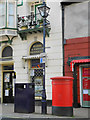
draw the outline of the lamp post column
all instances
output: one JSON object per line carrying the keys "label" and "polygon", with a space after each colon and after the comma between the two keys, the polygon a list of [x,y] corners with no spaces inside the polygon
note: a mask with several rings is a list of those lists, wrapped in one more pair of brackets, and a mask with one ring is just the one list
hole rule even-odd
{"label": "lamp post column", "polygon": [[[42,114],[47,114],[47,109],[46,96],[45,83],[45,63],[43,63],[43,85],[42,98]],[[46,18],[43,18],[43,53],[45,53],[45,30]]]}
{"label": "lamp post column", "polygon": [[[45,4],[44,0],[43,1],[43,5],[39,6],[38,9],[40,13],[40,14],[43,18],[43,53],[45,53],[45,30],[47,23],[46,24],[46,19],[48,16],[48,14],[50,9],[47,5],[46,7],[46,2]],[[43,84],[42,97],[42,114],[47,114],[47,109],[46,96],[45,83],[45,61],[42,62],[44,62],[43,65]],[[45,57],[44,55],[43,57]]]}

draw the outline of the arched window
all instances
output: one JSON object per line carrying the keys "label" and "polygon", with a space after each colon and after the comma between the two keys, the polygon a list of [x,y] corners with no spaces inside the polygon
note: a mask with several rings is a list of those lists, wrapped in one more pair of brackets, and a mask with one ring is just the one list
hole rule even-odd
{"label": "arched window", "polygon": [[13,56],[13,51],[11,47],[9,46],[8,46],[4,48],[2,52],[2,57],[9,57]]}
{"label": "arched window", "polygon": [[37,43],[34,43],[30,49],[30,55],[34,55],[38,54],[43,53],[43,44],[39,42],[35,42]]}

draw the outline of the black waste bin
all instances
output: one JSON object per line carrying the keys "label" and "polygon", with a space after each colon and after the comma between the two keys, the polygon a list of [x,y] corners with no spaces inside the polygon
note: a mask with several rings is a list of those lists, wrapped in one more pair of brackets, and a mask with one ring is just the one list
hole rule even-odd
{"label": "black waste bin", "polygon": [[15,86],[15,92],[14,107],[14,112],[21,113],[31,113],[35,112],[35,97],[34,96],[35,92],[34,87],[34,83],[16,83]]}

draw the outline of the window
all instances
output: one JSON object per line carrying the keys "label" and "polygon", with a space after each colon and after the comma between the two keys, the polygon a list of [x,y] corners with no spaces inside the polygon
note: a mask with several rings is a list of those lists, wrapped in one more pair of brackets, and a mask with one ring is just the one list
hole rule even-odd
{"label": "window", "polygon": [[42,5],[42,1],[40,0],[35,1],[37,2],[32,2],[30,6],[30,12],[33,14],[35,14],[35,20],[41,20],[42,17],[41,16],[39,13],[38,8],[38,6]]}
{"label": "window", "polygon": [[6,46],[8,47],[5,47],[2,53],[2,57],[9,57],[13,56],[13,51],[11,47],[10,46]]}
{"label": "window", "polygon": [[12,2],[8,4],[8,27],[15,27],[15,20],[14,22],[15,18],[15,4]]}
{"label": "window", "polygon": [[14,66],[13,65],[9,65],[7,66],[3,66],[3,70],[14,70]]}
{"label": "window", "polygon": [[39,5],[35,5],[35,10],[36,18],[37,20],[41,20],[42,19],[41,15],[40,15],[38,10],[38,6],[43,5],[41,4],[37,4]]}
{"label": "window", "polygon": [[16,15],[16,11],[17,7],[16,6],[16,2],[14,1],[15,2],[3,1],[5,2],[0,2],[0,28],[5,27],[17,28],[15,27],[16,25],[16,17],[15,19]]}
{"label": "window", "polygon": [[0,2],[0,28],[5,26],[5,2]]}

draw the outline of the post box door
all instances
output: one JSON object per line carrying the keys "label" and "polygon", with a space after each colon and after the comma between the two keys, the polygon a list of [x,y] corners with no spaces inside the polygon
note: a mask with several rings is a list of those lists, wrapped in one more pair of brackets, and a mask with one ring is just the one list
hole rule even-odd
{"label": "post box door", "polygon": [[90,67],[89,66],[87,67],[82,67],[81,72],[82,70],[81,74],[82,72],[81,76],[81,80],[82,84],[81,82],[82,86],[82,96],[81,94],[82,98],[82,107],[90,107]]}

